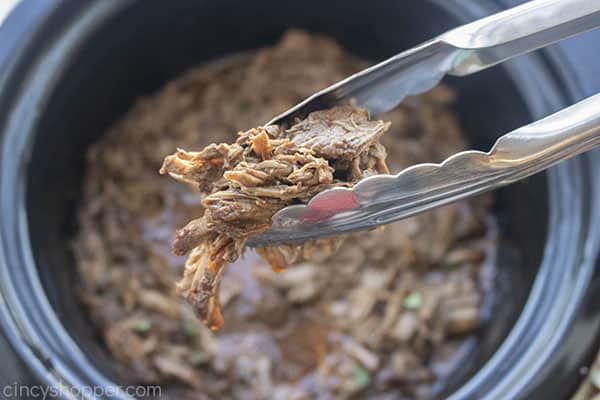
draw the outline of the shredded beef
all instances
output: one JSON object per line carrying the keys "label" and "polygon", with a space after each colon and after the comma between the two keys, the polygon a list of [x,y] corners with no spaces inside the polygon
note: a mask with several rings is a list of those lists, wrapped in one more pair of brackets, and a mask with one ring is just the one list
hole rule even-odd
{"label": "shredded beef", "polygon": [[[209,254],[196,246],[214,232],[203,217],[203,204],[215,192],[238,189],[251,209],[257,191],[270,187],[269,194],[281,193],[276,183],[285,186],[291,199],[297,183],[319,181],[312,169],[296,173],[287,181],[297,163],[274,162],[275,142],[292,137],[275,138],[259,132],[253,143],[222,148],[209,143],[235,143],[237,131],[263,123],[311,94],[367,66],[326,37],[291,30],[278,43],[247,56],[193,69],[152,95],[142,98],[89,149],[74,249],[79,275],[79,294],[122,382],[165,384],[161,391],[164,398],[197,399],[427,398],[443,389],[446,377],[463,372],[488,304],[500,294],[490,291],[494,273],[494,227],[489,196],[464,201],[386,226],[384,230],[351,234],[342,242],[262,250],[276,267],[298,259],[298,263],[276,274],[252,248],[222,271],[219,299],[226,322],[216,333],[196,318],[193,309],[177,292],[174,284],[181,276],[187,258],[170,253],[174,230],[187,224],[178,234],[176,251],[180,254],[191,248],[188,264]],[[443,84],[425,94],[407,99],[396,109],[379,117],[391,123],[388,132],[379,138],[382,145],[372,145],[359,163],[361,172],[380,171],[385,147],[392,172],[419,162],[437,162],[466,147],[453,107],[455,93]],[[169,169],[194,185],[184,185],[156,172],[166,155],[178,147],[205,150],[199,153],[179,151]],[[328,166],[337,170],[354,171],[344,152],[323,145],[314,138],[324,155],[311,154],[318,159],[340,156]],[[249,216],[257,222],[273,212],[268,206],[283,201],[260,193],[264,215]],[[234,259],[241,249],[224,246],[219,256]],[[222,198],[228,204],[240,202],[233,193]],[[351,181],[354,177],[335,174],[333,180]],[[240,160],[245,149],[254,162]],[[314,136],[297,135],[304,143]],[[234,225],[228,235],[241,234]],[[212,162],[195,163],[194,157]],[[314,169],[327,173],[317,162]],[[206,187],[196,187],[199,182],[211,183]]]}
{"label": "shredded beef", "polygon": [[[212,144],[197,152],[190,152],[180,149],[174,154],[166,157],[160,171],[184,182],[196,184],[201,190],[210,190],[203,199],[204,215],[177,231],[172,250],[177,256],[192,252],[186,263],[183,279],[177,285],[178,291],[194,308],[200,319],[213,329],[219,328],[223,323],[218,296],[219,285],[224,265],[237,259],[243,251],[248,238],[269,228],[272,216],[280,209],[295,202],[308,200],[317,193],[331,187],[351,184],[367,175],[388,172],[385,162],[385,152],[378,140],[391,125],[382,121],[370,121],[367,110],[348,105],[312,113],[288,129],[278,126],[257,127],[240,133],[234,144]],[[260,253],[277,272],[294,260],[288,260],[284,255],[289,246],[259,249]],[[348,177],[344,180],[334,179],[334,175]]]}

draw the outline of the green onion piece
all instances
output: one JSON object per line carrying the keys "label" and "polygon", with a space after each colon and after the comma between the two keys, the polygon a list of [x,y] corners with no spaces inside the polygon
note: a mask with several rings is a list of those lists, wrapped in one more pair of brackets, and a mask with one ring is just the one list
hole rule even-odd
{"label": "green onion piece", "polygon": [[152,324],[150,320],[146,319],[140,319],[135,322],[135,323],[133,327],[134,331],[139,332],[137,333],[142,333],[146,332],[150,330]]}
{"label": "green onion piece", "polygon": [[196,321],[187,318],[183,320],[183,328],[186,335],[192,337],[198,336],[200,333],[198,326]]}
{"label": "green onion piece", "polygon": [[369,371],[362,367],[357,367],[354,371],[354,376],[358,384],[361,388],[365,388],[366,387],[370,384],[371,380],[371,376],[369,372]]}
{"label": "green onion piece", "polygon": [[421,294],[418,292],[411,292],[404,300],[404,307],[407,309],[411,310],[415,310],[421,307],[423,301],[422,298]]}

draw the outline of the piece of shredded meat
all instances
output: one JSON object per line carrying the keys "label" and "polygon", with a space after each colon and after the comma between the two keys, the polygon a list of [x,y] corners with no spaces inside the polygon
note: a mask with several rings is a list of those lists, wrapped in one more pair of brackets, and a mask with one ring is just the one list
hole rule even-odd
{"label": "piece of shredded meat", "polygon": [[[347,186],[368,175],[390,172],[385,163],[386,152],[378,140],[389,128],[390,122],[370,121],[367,110],[349,105],[311,113],[306,118],[287,129],[276,125],[254,128],[240,133],[234,144],[212,144],[197,152],[188,152],[181,149],[165,158],[159,173],[168,174],[183,182],[196,184],[206,195],[202,201],[205,214],[177,231],[173,246],[174,255],[184,255],[191,251],[185,266],[183,278],[177,285],[177,290],[194,308],[199,318],[214,330],[223,325],[219,301],[219,287],[224,265],[234,261],[243,253],[248,238],[270,228],[272,216],[280,209],[295,202],[306,202],[318,192],[334,186]],[[292,245],[257,249],[274,270],[280,271],[296,259],[300,251],[294,251]]]}

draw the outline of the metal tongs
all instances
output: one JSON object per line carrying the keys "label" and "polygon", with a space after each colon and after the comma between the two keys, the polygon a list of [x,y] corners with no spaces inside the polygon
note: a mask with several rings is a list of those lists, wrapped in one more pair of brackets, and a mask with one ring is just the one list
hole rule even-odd
{"label": "metal tongs", "polygon": [[[412,166],[394,175],[379,175],[366,178],[350,188],[334,188],[319,193],[306,205],[294,205],[283,208],[273,218],[272,228],[248,242],[252,246],[285,243],[329,236],[351,231],[368,229],[414,215],[464,198],[509,184],[539,172],[559,162],[591,149],[600,143],[600,93],[554,114],[501,136],[489,152],[466,151],[455,154],[439,164],[421,164]],[[348,103],[352,99],[375,115],[392,109],[407,96],[421,93],[435,87],[445,75],[466,76],[516,56],[600,26],[600,0],[534,0],[519,6],[459,27],[362,71],[319,92],[270,121],[269,124],[287,123],[314,111]]]}

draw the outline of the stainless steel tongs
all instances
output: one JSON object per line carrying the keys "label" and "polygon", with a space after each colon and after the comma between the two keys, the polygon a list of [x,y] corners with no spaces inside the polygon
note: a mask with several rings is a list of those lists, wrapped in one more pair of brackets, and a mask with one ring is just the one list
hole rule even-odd
{"label": "stainless steel tongs", "polygon": [[[489,152],[467,151],[455,154],[439,164],[421,164],[412,166],[394,175],[378,175],[364,179],[351,188],[333,188],[317,194],[307,205],[292,205],[280,210],[273,218],[273,225],[269,230],[248,242],[252,246],[299,241],[370,228],[395,221],[470,196],[503,186],[541,171],[559,162],[591,149],[600,143],[600,93],[561,111],[501,136]],[[313,111],[347,103],[352,99],[374,115],[395,108],[406,96],[422,93],[437,85],[445,75],[465,76],[519,55],[600,26],[600,0],[534,0],[519,6],[459,27],[362,71],[315,94],[272,120],[269,124],[290,122]]]}

